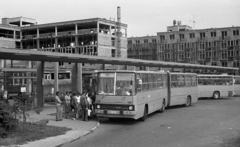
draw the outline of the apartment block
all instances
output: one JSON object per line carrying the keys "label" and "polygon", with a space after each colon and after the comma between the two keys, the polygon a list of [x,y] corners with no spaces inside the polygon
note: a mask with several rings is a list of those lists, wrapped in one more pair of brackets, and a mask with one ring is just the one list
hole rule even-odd
{"label": "apartment block", "polygon": [[[180,23],[174,25],[167,28],[168,32],[157,32],[157,36],[153,36],[156,41],[155,45],[157,49],[150,55],[149,55],[153,50],[151,46],[153,42],[146,42],[154,38],[152,36],[140,37],[128,38],[128,57],[133,58],[151,60],[165,61],[170,62],[176,62],[197,64],[218,66],[229,67],[240,67],[240,26],[233,27],[219,28],[213,28],[193,30],[190,26],[184,25]],[[142,53],[143,48],[148,54],[143,53],[140,57],[138,52]]]}

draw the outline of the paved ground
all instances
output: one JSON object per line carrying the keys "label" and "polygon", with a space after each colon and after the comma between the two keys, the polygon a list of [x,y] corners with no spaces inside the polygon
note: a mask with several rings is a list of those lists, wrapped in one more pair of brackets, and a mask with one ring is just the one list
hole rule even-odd
{"label": "paved ground", "polygon": [[29,112],[30,116],[28,120],[29,121],[35,121],[43,119],[48,119],[49,121],[48,125],[56,126],[65,127],[71,128],[72,130],[67,132],[66,134],[48,138],[32,142],[26,143],[28,144],[21,145],[21,147],[53,147],[62,145],[69,142],[73,141],[82,137],[92,132],[98,127],[99,123],[95,120],[91,120],[87,122],[79,120],[75,120],[75,121],[71,119],[63,119],[63,121],[55,121],[55,115],[51,115],[55,113],[56,113],[56,109],[54,105],[49,105],[45,104],[43,112],[39,113],[41,114],[39,115],[34,112]]}
{"label": "paved ground", "polygon": [[149,116],[149,118],[144,122],[126,119],[118,119],[114,121],[110,121],[107,119],[102,119],[100,122],[101,126],[94,132],[78,140],[62,145],[65,147],[77,147],[81,146],[86,147],[144,147],[148,146],[151,147],[240,147],[240,97],[234,97],[230,98],[222,98],[217,100],[209,99],[201,99],[191,107],[186,107],[178,106],[169,108],[163,113],[155,113]]}

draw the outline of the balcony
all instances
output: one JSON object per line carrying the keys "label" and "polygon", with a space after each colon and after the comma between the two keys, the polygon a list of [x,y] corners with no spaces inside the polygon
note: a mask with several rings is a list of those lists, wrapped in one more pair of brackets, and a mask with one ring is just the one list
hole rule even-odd
{"label": "balcony", "polygon": [[206,47],[206,51],[211,51],[213,49],[210,47]]}
{"label": "balcony", "polygon": [[39,34],[39,38],[41,38],[54,37],[55,35],[55,33],[51,32],[53,33],[45,33]]}
{"label": "balcony", "polygon": [[228,61],[233,61],[234,59],[234,57],[228,57]]}
{"label": "balcony", "polygon": [[236,50],[239,50],[240,48],[239,46],[234,46],[235,51]]}
{"label": "balcony", "polygon": [[211,57],[207,57],[206,59],[205,57],[205,62],[211,62]]}
{"label": "balcony", "polygon": [[182,38],[181,40],[181,38],[177,40],[179,41],[177,42],[187,42],[187,39]]}
{"label": "balcony", "polygon": [[240,57],[238,56],[234,58],[236,59],[234,60],[240,61]]}
{"label": "balcony", "polygon": [[197,39],[200,41],[207,41],[209,39],[206,37],[201,37]]}
{"label": "balcony", "polygon": [[214,57],[213,56],[212,61],[219,61],[219,57]]}
{"label": "balcony", "polygon": [[226,49],[229,50],[233,50],[234,47],[232,46],[230,46]]}
{"label": "balcony", "polygon": [[165,40],[160,40],[160,43],[163,44],[167,43],[167,41]]}
{"label": "balcony", "polygon": [[223,36],[219,37],[219,40],[230,40],[231,39],[230,36]]}
{"label": "balcony", "polygon": [[[97,33],[97,29],[95,28],[93,29],[88,29],[78,30],[78,34],[80,35],[87,34],[96,34]],[[74,34],[75,34],[75,33],[74,32]]]}

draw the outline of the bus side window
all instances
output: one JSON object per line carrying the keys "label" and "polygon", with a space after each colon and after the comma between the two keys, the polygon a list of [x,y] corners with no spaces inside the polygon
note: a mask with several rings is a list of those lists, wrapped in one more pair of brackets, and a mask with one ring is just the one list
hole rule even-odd
{"label": "bus side window", "polygon": [[[192,86],[197,86],[197,77],[198,76],[194,75],[192,77]],[[200,80],[200,79],[199,78],[199,80]]]}
{"label": "bus side window", "polygon": [[162,88],[163,87],[163,83],[162,76],[161,74],[157,74],[157,78],[156,76],[157,80],[156,79],[157,83],[157,88]]}
{"label": "bus side window", "polygon": [[167,78],[166,74],[163,74],[162,77],[163,88],[166,88],[167,86]]}
{"label": "bus side window", "polygon": [[136,82],[135,86],[136,84],[136,88],[137,90],[135,91],[140,92],[142,91],[142,84],[141,75],[139,74],[137,74],[137,78]]}
{"label": "bus side window", "polygon": [[149,89],[148,76],[148,74],[143,73],[142,76],[142,91],[145,91]]}
{"label": "bus side window", "polygon": [[153,88],[156,89],[157,87],[157,74],[153,74],[153,84],[154,84]]}

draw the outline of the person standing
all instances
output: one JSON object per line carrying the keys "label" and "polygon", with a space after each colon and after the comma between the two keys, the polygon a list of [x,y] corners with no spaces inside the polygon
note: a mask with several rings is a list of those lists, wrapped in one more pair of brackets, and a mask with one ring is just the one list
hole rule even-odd
{"label": "person standing", "polygon": [[84,121],[88,121],[88,114],[89,104],[87,100],[86,93],[87,95],[87,91],[83,91],[80,101],[80,105],[82,110],[82,120]]}
{"label": "person standing", "polygon": [[55,98],[56,112],[56,121],[62,121],[62,114],[61,105],[62,101],[61,101],[59,96],[59,92],[57,90]]}
{"label": "person standing", "polygon": [[76,113],[75,112],[76,116],[76,119],[78,119],[80,115],[80,109],[81,109],[80,105],[80,101],[81,97],[79,92],[78,91],[75,98],[76,102],[76,111],[75,109]]}
{"label": "person standing", "polygon": [[7,90],[4,90],[3,95],[3,99],[8,105],[9,103],[8,98],[8,94]]}
{"label": "person standing", "polygon": [[64,106],[65,110],[65,117],[68,118],[69,118],[69,113],[71,109],[70,102],[71,98],[70,97],[69,92],[66,92],[65,99],[65,106],[64,104],[65,108]]}

